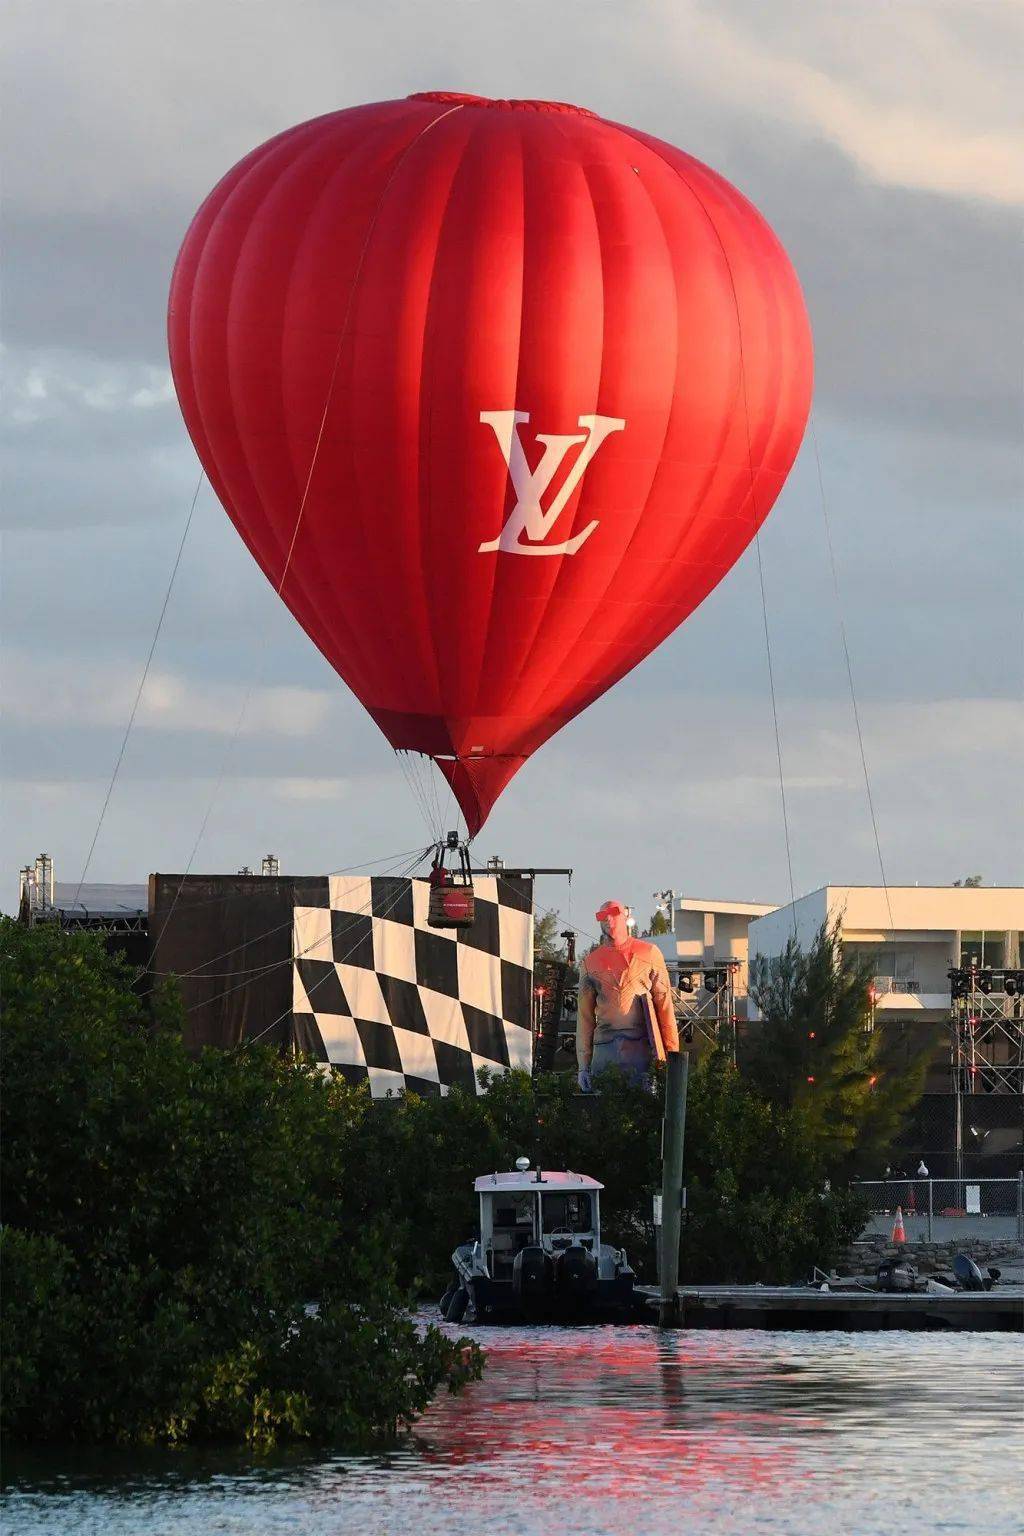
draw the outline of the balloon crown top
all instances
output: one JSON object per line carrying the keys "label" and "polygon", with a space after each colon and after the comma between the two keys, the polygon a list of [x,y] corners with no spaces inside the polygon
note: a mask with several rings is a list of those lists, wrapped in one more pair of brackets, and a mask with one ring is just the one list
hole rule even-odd
{"label": "balloon crown top", "polygon": [[559,114],[571,114],[594,118],[594,113],[587,109],[567,103],[554,101],[522,99],[494,99],[471,94],[442,91],[412,93],[408,99],[460,106],[471,106],[503,110],[547,112]]}

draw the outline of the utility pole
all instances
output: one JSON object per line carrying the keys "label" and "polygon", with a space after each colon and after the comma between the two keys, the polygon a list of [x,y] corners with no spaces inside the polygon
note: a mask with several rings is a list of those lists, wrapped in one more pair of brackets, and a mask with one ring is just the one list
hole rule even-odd
{"label": "utility pole", "polygon": [[678,1327],[682,1323],[678,1289],[683,1189],[683,1165],[689,1058],[687,1052],[668,1053],[666,1080],[662,1151],[663,1159],[661,1245],[659,1323],[664,1327]]}

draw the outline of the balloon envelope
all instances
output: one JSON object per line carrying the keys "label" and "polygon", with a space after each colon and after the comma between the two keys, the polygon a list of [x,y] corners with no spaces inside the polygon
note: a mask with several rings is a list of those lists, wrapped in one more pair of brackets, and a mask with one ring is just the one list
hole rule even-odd
{"label": "balloon envelope", "polygon": [[801,441],[810,402],[813,352],[799,283],[785,252],[760,214],[724,179],[677,148],[569,105],[429,93],[333,113],[295,127],[250,153],[211,192],[188,230],[173,276],[168,322],[172,373],[186,424],[216,492],[268,580],[395,747],[432,756],[450,780],[473,833],[500,792],[531,752],[644,658],[693,611],[744,550],[778,495]]}

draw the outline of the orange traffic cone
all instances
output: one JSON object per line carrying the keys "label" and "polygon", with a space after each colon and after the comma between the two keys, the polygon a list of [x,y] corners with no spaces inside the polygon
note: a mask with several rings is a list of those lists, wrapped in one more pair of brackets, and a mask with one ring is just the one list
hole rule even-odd
{"label": "orange traffic cone", "polygon": [[891,1240],[893,1243],[904,1244],[907,1242],[903,1219],[902,1208],[898,1205]]}

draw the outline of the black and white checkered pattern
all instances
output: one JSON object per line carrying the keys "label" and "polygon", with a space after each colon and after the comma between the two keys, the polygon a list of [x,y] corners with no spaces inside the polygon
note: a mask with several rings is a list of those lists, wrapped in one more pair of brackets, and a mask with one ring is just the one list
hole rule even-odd
{"label": "black and white checkered pattern", "polygon": [[509,878],[475,878],[476,918],[469,930],[439,930],[427,926],[429,886],[425,879],[344,876],[299,883],[294,911],[293,1024],[297,1043],[354,1081],[369,1080],[374,1098],[408,1089],[421,1094],[444,1094],[454,1085],[478,1091],[477,1069],[531,1068],[532,1045],[533,922],[531,882]]}

